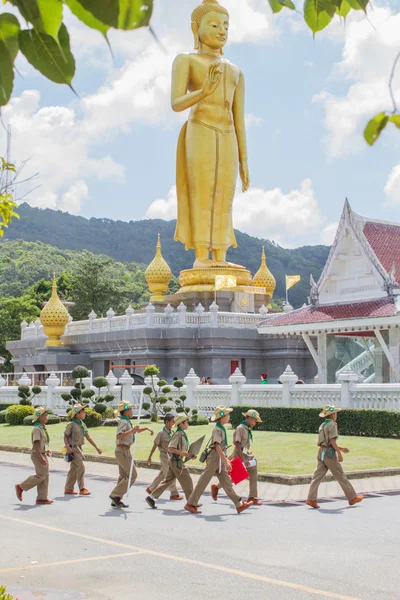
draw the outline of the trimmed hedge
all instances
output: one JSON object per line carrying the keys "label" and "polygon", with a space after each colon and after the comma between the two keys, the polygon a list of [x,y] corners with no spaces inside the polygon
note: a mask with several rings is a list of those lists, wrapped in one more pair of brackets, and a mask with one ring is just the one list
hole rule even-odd
{"label": "trimmed hedge", "polygon": [[[102,422],[102,418],[100,414],[96,412],[93,408],[89,408],[85,407],[86,416],[85,417],[84,422],[88,428],[96,427],[101,426]],[[73,417],[72,409],[68,411],[68,421],[71,421]]]}
{"label": "trimmed hedge", "polygon": [[203,416],[193,415],[189,420],[189,425],[192,426],[204,425],[208,425],[210,421],[209,420],[207,417]]}
{"label": "trimmed hedge", "polygon": [[16,405],[16,402],[0,402],[0,411],[6,410],[11,406]]}
{"label": "trimmed hedge", "polygon": [[[49,414],[48,416],[48,420],[46,424],[47,425],[58,424],[62,421],[61,420],[59,416],[54,414]],[[33,425],[32,420],[33,416],[29,415],[30,416],[25,417],[23,421],[23,425],[27,426],[31,426]]]}
{"label": "trimmed hedge", "polygon": [[[338,426],[340,435],[370,437],[393,438],[400,438],[400,411],[369,409],[343,409],[338,416]],[[287,407],[255,407],[264,423],[256,425],[256,430],[282,432],[305,433],[317,433],[322,420],[319,416],[320,408]],[[233,427],[237,427],[243,419],[242,413],[255,406],[234,406],[230,418]]]}
{"label": "trimmed hedge", "polygon": [[35,411],[34,407],[26,405],[21,405],[17,404],[19,405],[14,405],[9,407],[6,412],[5,419],[6,423],[13,426],[22,425],[25,417],[29,415],[33,415]]}

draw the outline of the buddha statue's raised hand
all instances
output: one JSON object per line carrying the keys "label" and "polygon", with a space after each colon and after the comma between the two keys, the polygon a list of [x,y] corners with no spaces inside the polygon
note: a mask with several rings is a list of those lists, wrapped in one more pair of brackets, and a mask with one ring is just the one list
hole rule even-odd
{"label": "buddha statue's raised hand", "polygon": [[203,85],[202,91],[205,96],[209,96],[215,91],[219,84],[222,75],[221,64],[217,62],[210,65],[208,69],[207,75]]}

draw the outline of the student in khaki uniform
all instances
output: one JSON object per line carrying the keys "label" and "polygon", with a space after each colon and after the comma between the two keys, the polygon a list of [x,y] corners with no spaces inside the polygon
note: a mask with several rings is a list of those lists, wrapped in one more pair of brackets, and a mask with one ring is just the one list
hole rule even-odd
{"label": "student in khaki uniform", "polygon": [[77,404],[73,406],[72,413],[73,417],[71,421],[67,426],[64,433],[64,443],[68,454],[73,454],[73,460],[69,463],[70,467],[66,482],[64,494],[69,495],[76,495],[77,493],[74,489],[75,483],[78,482],[79,490],[80,495],[91,495],[84,485],[84,471],[85,473],[84,457],[82,449],[86,438],[91,445],[95,448],[99,455],[103,451],[98,447],[89,434],[86,425],[82,422],[86,415],[85,408],[82,404]]}
{"label": "student in khaki uniform", "polygon": [[42,407],[37,407],[32,419],[33,427],[31,436],[32,444],[31,459],[35,468],[36,474],[29,477],[21,483],[15,486],[16,494],[19,501],[22,501],[22,493],[31,489],[37,486],[37,495],[36,504],[45,505],[53,504],[53,500],[48,500],[49,474],[49,468],[48,457],[52,455],[48,447],[50,439],[45,425],[48,420],[48,414],[46,408]]}
{"label": "student in khaki uniform", "polygon": [[[258,477],[257,464],[253,466],[249,466],[250,461],[254,460],[254,455],[250,452],[250,448],[253,438],[252,431],[257,423],[262,423],[259,413],[253,409],[249,409],[246,413],[242,413],[244,419],[236,429],[233,438],[235,448],[230,459],[239,457],[245,465],[249,475],[249,493],[248,502],[252,502],[256,506],[262,505],[262,502],[258,499],[257,482]],[[214,484],[211,487],[211,494],[214,501],[217,501],[219,489],[223,486],[219,483],[218,485]]]}
{"label": "student in khaki uniform", "polygon": [[[133,427],[130,420],[133,416],[133,406],[123,401],[118,404],[117,409],[120,414],[120,420],[117,429],[115,455],[119,469],[119,477],[116,485],[109,496],[111,500],[111,506],[115,508],[127,508],[128,506],[122,502],[122,498],[128,489],[129,477],[132,459],[130,448],[134,442],[136,433],[140,433],[144,431],[149,431],[152,436],[154,431],[147,427],[141,428],[138,426]],[[136,480],[138,475],[135,466],[133,464],[131,483],[131,487]]]}
{"label": "student in khaki uniform", "polygon": [[314,473],[306,502],[306,504],[314,508],[320,508],[317,502],[318,489],[321,482],[325,476],[328,470],[330,470],[334,479],[338,482],[347,498],[350,506],[363,501],[363,495],[357,495],[353,487],[347,478],[340,463],[342,463],[343,459],[342,453],[347,454],[350,449],[337,446],[338,433],[337,420],[337,414],[342,410],[333,406],[326,405],[319,415],[324,421],[319,428],[318,439],[317,444],[319,448],[317,457],[318,461],[317,468]]}
{"label": "student in khaki uniform", "polygon": [[168,462],[168,471],[164,479],[156,489],[146,497],[147,504],[153,509],[157,508],[155,502],[169,486],[178,480],[182,488],[187,501],[193,490],[193,482],[188,469],[183,462],[183,458],[187,457],[196,458],[189,453],[189,440],[186,431],[189,426],[188,416],[184,413],[178,415],[175,419],[175,424],[177,428],[169,443],[168,450],[171,456]]}
{"label": "student in khaki uniform", "polygon": [[[147,465],[151,467],[151,460],[154,453],[157,448],[159,449],[160,455],[161,470],[157,476],[146,490],[147,494],[151,495],[154,490],[162,483],[167,474],[169,466],[168,462],[170,457],[168,454],[168,447],[174,433],[173,428],[175,423],[173,414],[167,414],[164,418],[164,426],[160,432],[157,435],[147,461]],[[182,500],[183,498],[178,491],[175,480],[169,487],[170,493],[170,500]]]}
{"label": "student in khaki uniform", "polygon": [[242,502],[241,497],[237,495],[233,488],[232,482],[228,474],[232,469],[231,464],[226,454],[228,445],[228,440],[225,426],[230,420],[229,414],[234,410],[223,406],[218,406],[215,410],[211,421],[217,422],[212,434],[211,445],[211,450],[207,457],[205,470],[200,477],[196,486],[184,508],[195,515],[201,512],[197,509],[199,500],[213,476],[216,476],[225,492],[235,505],[238,515],[253,504],[251,502]]}

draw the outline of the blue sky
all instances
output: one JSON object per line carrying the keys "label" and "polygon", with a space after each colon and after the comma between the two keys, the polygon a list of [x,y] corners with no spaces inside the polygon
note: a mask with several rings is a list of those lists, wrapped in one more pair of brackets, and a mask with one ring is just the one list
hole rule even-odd
{"label": "blue sky", "polygon": [[[362,139],[362,131],[369,117],[391,107],[387,86],[391,65],[399,49],[400,9],[398,1],[375,3],[368,22],[361,13],[349,19],[345,27],[338,19],[314,40],[299,15],[284,11],[273,17],[266,0],[227,0],[223,3],[231,13],[230,41],[225,50],[225,57],[241,67],[246,78],[246,102],[251,188],[245,197],[238,191],[234,206],[234,226],[251,234],[272,239],[287,247],[331,241],[346,195],[357,212],[382,219],[400,221],[400,133],[389,129],[371,150]],[[167,51],[160,50],[148,32],[112,32],[111,41],[115,56],[115,63],[100,35],[85,29],[66,11],[65,19],[78,65],[74,86],[80,97],[76,98],[67,87],[49,83],[20,58],[13,102],[3,110],[3,122],[13,125],[13,159],[18,162],[30,157],[25,173],[39,171],[41,187],[30,195],[29,202],[36,206],[63,209],[75,214],[125,220],[149,217],[174,218],[176,210],[175,182],[175,152],[178,133],[186,115],[172,113],[169,104],[170,67],[175,54],[193,50],[189,15],[198,2],[191,0],[155,0],[153,26]],[[400,67],[394,83],[400,103]],[[4,149],[4,133],[0,141]]]}

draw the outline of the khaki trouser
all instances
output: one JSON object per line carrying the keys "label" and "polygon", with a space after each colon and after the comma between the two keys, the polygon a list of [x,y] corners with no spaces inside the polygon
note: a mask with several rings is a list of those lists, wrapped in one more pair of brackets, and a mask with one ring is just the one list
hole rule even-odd
{"label": "khaki trouser", "polygon": [[[258,471],[257,466],[251,467],[246,467],[249,474],[249,493],[248,497],[253,499],[258,497],[258,489],[257,485],[258,479]],[[254,456],[243,453],[246,460],[253,460]],[[218,487],[219,491],[222,487],[221,483],[218,483],[217,487]],[[231,457],[234,458],[238,455]]]}
{"label": "khaki trouser", "polygon": [[83,453],[80,446],[76,446],[73,448],[74,456],[73,460],[69,463],[70,466],[66,481],[65,490],[70,490],[74,489],[75,483],[78,482],[79,491],[85,488],[84,481],[85,465],[83,461]]}
{"label": "khaki trouser", "polygon": [[178,468],[176,460],[170,459],[168,462],[168,471],[164,479],[160,485],[153,491],[151,495],[155,498],[159,498],[165,490],[171,486],[177,479],[182,487],[184,493],[187,501],[193,490],[193,482],[187,467]]}
{"label": "khaki trouser", "polygon": [[[119,476],[117,484],[110,494],[111,497],[116,498],[122,498],[123,495],[127,493],[130,470],[132,458],[129,446],[120,444],[115,448],[115,455],[119,469]],[[134,465],[133,464],[131,486],[133,485],[137,478],[138,474]]]}
{"label": "khaki trouser", "polygon": [[34,465],[36,474],[27,478],[20,485],[23,491],[27,491],[33,488],[33,487],[37,487],[37,499],[44,500],[48,499],[49,475],[49,470],[48,459],[46,466],[41,464],[41,460],[36,453],[32,452],[31,455],[31,459]]}
{"label": "khaki trouser", "polygon": [[[150,485],[148,486],[151,492],[152,493],[164,480],[167,475],[169,467],[169,459],[162,453],[160,453],[160,457],[161,469],[159,473]],[[175,481],[169,486],[171,496],[178,496],[179,494]]]}
{"label": "khaki trouser", "polygon": [[232,482],[225,467],[216,451],[213,448],[207,459],[207,463],[204,471],[200,477],[196,486],[188,501],[188,503],[194,506],[197,506],[202,495],[213,476],[217,477],[222,488],[235,505],[237,508],[241,503],[241,497],[237,495],[233,488]]}
{"label": "khaki trouser", "polygon": [[[326,453],[326,449],[319,450],[317,468],[314,472],[308,495],[308,500],[316,501],[318,496],[318,489],[328,470],[331,471],[331,474],[341,487],[348,500],[353,500],[356,496],[356,492],[344,473],[341,463],[340,464],[336,458],[329,458]],[[321,457],[322,451],[325,451],[324,459],[322,462]]]}

